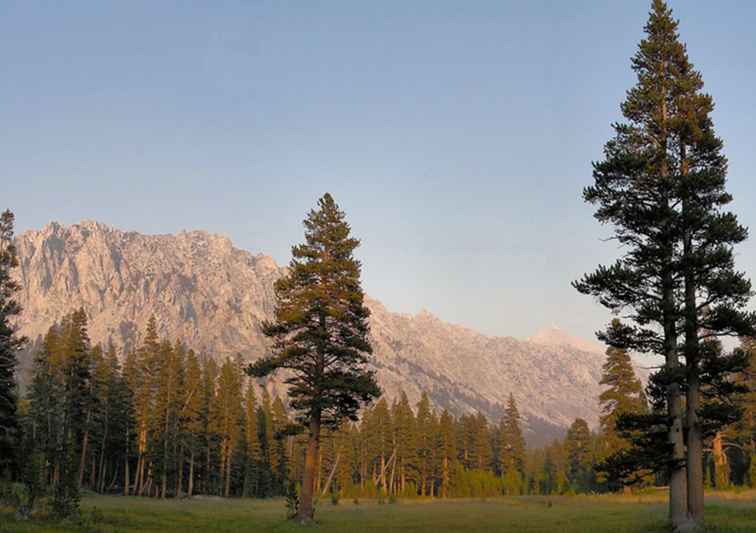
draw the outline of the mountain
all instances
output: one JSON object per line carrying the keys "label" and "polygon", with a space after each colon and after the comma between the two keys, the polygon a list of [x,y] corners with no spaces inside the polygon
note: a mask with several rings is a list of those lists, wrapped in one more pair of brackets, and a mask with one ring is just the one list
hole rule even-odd
{"label": "mountain", "polygon": [[539,330],[535,335],[527,339],[529,342],[550,347],[570,347],[581,351],[604,354],[606,348],[597,342],[588,340],[574,336],[563,330],[557,326],[553,325]]}
{"label": "mountain", "polygon": [[[88,314],[90,338],[94,341],[124,346],[137,344],[151,314],[158,318],[161,336],[182,340],[197,351],[219,358],[238,353],[250,361],[266,352],[266,340],[259,329],[262,321],[272,316],[274,305],[273,283],[286,271],[270,257],[236,249],[228,238],[199,231],[181,232],[175,235],[148,235],[116,229],[92,220],[69,226],[51,223],[38,231],[28,231],[18,236],[20,301],[24,308],[20,321],[21,332],[37,343],[53,323],[72,310],[82,306]],[[373,364],[386,395],[393,399],[403,389],[413,403],[427,390],[434,404],[459,413],[479,410],[497,421],[510,392],[514,395],[526,420],[526,436],[532,445],[562,434],[575,417],[584,417],[591,424],[597,423],[600,370],[604,358],[601,350],[564,334],[540,333],[526,342],[510,337],[492,337],[445,322],[426,311],[413,315],[390,312],[376,299],[366,299],[371,311],[371,334],[375,354]],[[21,364],[28,371],[31,362],[28,354]]]}

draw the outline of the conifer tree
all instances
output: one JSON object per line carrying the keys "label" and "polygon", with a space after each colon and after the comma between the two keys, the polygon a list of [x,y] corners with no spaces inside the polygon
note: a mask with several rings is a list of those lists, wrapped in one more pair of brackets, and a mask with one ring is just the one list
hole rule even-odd
{"label": "conifer tree", "polygon": [[389,408],[385,399],[381,398],[372,409],[365,411],[363,429],[367,435],[366,441],[369,460],[377,488],[384,494],[387,492],[387,463],[392,457],[393,446],[392,423]]}
{"label": "conifer tree", "polygon": [[[127,496],[136,491],[136,466],[132,469],[132,462],[139,447],[138,443],[139,429],[139,418],[136,412],[136,395],[141,385],[141,377],[138,358],[135,350],[131,349],[127,353],[123,371],[122,393],[126,401],[123,405],[124,411],[124,440],[125,456],[123,462],[124,480],[123,478],[124,495]],[[132,480],[134,485],[132,490]]]}
{"label": "conifer tree", "polygon": [[[756,316],[746,309],[752,284],[734,268],[733,246],[745,240],[747,233],[733,214],[723,209],[732,199],[725,189],[727,162],[710,118],[714,100],[702,91],[704,82],[689,60],[670,9],[662,0],[654,0],[644,39],[632,63],[639,82],[629,93],[622,110],[629,123],[616,126],[616,138],[606,145],[606,159],[594,168],[595,185],[586,189],[585,199],[600,206],[596,218],[614,224],[616,237],[629,251],[613,268],[602,268],[576,285],[583,292],[598,296],[605,305],[616,310],[632,306],[637,327],[607,332],[607,336],[623,333],[614,342],[632,349],[662,353],[666,358],[666,367],[652,378],[655,407],[668,410],[668,437],[672,453],[665,452],[661,442],[654,446],[653,439],[646,439],[646,446],[670,468],[670,514],[675,527],[681,527],[689,517],[697,523],[703,519],[703,438],[735,419],[726,398],[739,392],[728,378],[745,364],[741,352],[725,356],[711,340],[724,335],[753,335]],[[685,425],[683,419],[680,390],[685,390]],[[664,329],[663,337],[655,332],[653,323]],[[654,427],[647,416],[641,425]],[[712,392],[704,403],[704,388]]]}
{"label": "conifer tree", "polygon": [[[110,368],[105,420],[106,428],[106,435],[101,452],[104,458],[101,462],[99,492],[106,492],[106,475],[112,473],[113,485],[119,477],[123,482],[124,492],[127,496],[130,482],[130,464],[134,442],[134,429],[136,424],[134,411],[133,396],[126,373],[128,367],[129,359],[127,354],[127,362],[122,370],[115,349],[111,344],[108,351],[106,359]],[[110,470],[107,469],[110,462]]]}
{"label": "conifer tree", "polygon": [[439,426],[440,440],[439,451],[441,455],[441,462],[440,491],[439,495],[443,498],[449,497],[450,489],[451,473],[455,466],[456,450],[456,441],[454,429],[454,417],[444,408],[439,419]]}
{"label": "conifer tree", "polygon": [[56,364],[62,344],[60,327],[56,324],[49,329],[45,336],[40,350],[35,354],[32,381],[28,395],[30,407],[29,414],[31,421],[31,435],[35,450],[43,454],[47,470],[44,475],[46,484],[54,481],[58,469],[57,442],[59,438],[61,417],[53,415],[63,400],[63,373],[62,364]]}
{"label": "conifer tree", "polygon": [[7,209],[0,216],[0,478],[13,466],[11,460],[14,456],[18,444],[19,428],[17,417],[17,389],[15,381],[15,372],[17,363],[16,354],[26,340],[17,334],[15,324],[11,321],[21,313],[21,308],[14,296],[21,286],[12,278],[12,271],[18,264],[16,249],[14,243],[14,214]]}
{"label": "conifer tree", "polygon": [[216,440],[212,428],[213,423],[211,414],[212,408],[215,402],[216,388],[216,381],[219,371],[217,364],[211,357],[205,357],[203,361],[202,370],[202,385],[201,394],[202,398],[201,407],[202,433],[203,463],[203,485],[202,489],[205,494],[209,494],[212,492],[213,480],[217,477],[213,473],[213,464]]}
{"label": "conifer tree", "polygon": [[525,443],[520,424],[520,417],[514,397],[511,393],[501,423],[499,449],[500,454],[499,461],[501,466],[502,474],[505,478],[505,487],[509,493],[519,493],[524,475],[525,453]]}
{"label": "conifer tree", "polygon": [[[636,376],[627,350],[619,346],[609,346],[606,351],[607,358],[604,364],[600,384],[607,387],[598,397],[601,408],[600,423],[600,445],[599,456],[602,462],[598,467],[602,475],[608,475],[609,488],[615,489],[628,479],[628,473],[615,470],[612,466],[617,457],[630,447],[631,441],[627,437],[627,431],[618,430],[618,424],[623,416],[644,414],[648,411],[641,383]],[[622,323],[615,318],[610,325],[612,331],[621,331]],[[622,334],[609,334],[618,339]]]}
{"label": "conifer tree", "polygon": [[289,480],[289,460],[287,448],[287,443],[290,436],[290,423],[286,409],[280,397],[276,396],[273,400],[271,407],[272,437],[273,437],[271,453],[275,458],[273,462],[275,466],[273,469],[275,481],[275,489],[277,494],[284,494]]}
{"label": "conifer tree", "polygon": [[257,403],[254,385],[251,378],[248,383],[244,398],[245,431],[246,449],[245,484],[244,495],[249,496],[256,496],[260,494],[260,479],[262,464],[262,451],[258,434]]}
{"label": "conifer tree", "polygon": [[153,439],[159,422],[155,408],[159,386],[161,362],[160,343],[157,331],[157,321],[153,315],[148,321],[143,343],[137,354],[138,364],[138,371],[135,376],[135,410],[137,417],[137,463],[135,475],[135,494],[142,496],[152,482],[152,471],[149,462],[155,452]]}
{"label": "conifer tree", "polygon": [[274,322],[265,325],[264,333],[275,340],[273,353],[257,361],[249,370],[252,375],[262,377],[281,369],[288,369],[293,375],[286,379],[292,406],[298,413],[300,423],[308,429],[309,436],[300,508],[297,519],[306,522],[313,520],[313,501],[320,432],[322,424],[336,429],[343,419],[356,419],[359,407],[381,394],[372,373],[364,367],[372,350],[368,340],[368,309],[363,304],[364,296],[360,284],[360,264],[352,255],[360,241],[350,236],[350,226],[329,193],[319,200],[317,209],[310,212],[305,222],[305,243],[293,247],[289,273],[276,283],[277,304]]}
{"label": "conifer tree", "polygon": [[473,467],[481,470],[489,468],[493,463],[491,439],[488,421],[484,414],[478,411],[474,418],[473,447],[475,460]]}
{"label": "conifer tree", "polygon": [[241,401],[241,379],[240,370],[235,362],[231,358],[227,358],[221,367],[218,384],[218,391],[214,402],[211,408],[211,429],[218,437],[220,456],[220,478],[222,486],[222,494],[227,498],[230,494],[232,457],[240,435]]}
{"label": "conifer tree", "polygon": [[591,433],[585,420],[578,418],[573,423],[568,430],[565,440],[565,450],[567,458],[567,476],[573,490],[580,492],[590,490],[593,483],[593,469],[591,453]]}
{"label": "conifer tree", "polygon": [[711,116],[714,106],[712,97],[704,93],[702,75],[692,67],[683,46],[677,61],[676,105],[673,123],[679,180],[677,194],[681,203],[680,228],[682,247],[680,265],[684,280],[684,345],[686,390],[687,470],[688,512],[695,523],[703,521],[704,507],[703,452],[704,438],[712,436],[737,419],[739,414],[731,409],[731,397],[744,391],[731,386],[731,378],[748,363],[740,350],[725,355],[717,338],[731,336],[753,336],[756,332],[756,314],[746,308],[752,294],[750,280],[735,268],[733,247],[747,239],[748,230],[739,224],[735,214],[725,210],[733,198],[726,190],[727,159],[722,153],[723,141],[715,135]]}
{"label": "conifer tree", "polygon": [[261,397],[261,403],[257,410],[257,431],[261,449],[261,458],[258,475],[259,475],[259,496],[264,497],[269,497],[275,495],[275,486],[274,473],[276,465],[276,457],[274,453],[274,436],[272,420],[272,408],[269,392],[264,387]]}
{"label": "conifer tree", "polygon": [[[615,239],[624,246],[625,254],[611,267],[602,266],[573,285],[580,291],[597,297],[602,304],[614,311],[630,310],[629,318],[636,325],[601,333],[600,338],[640,352],[655,352],[665,357],[665,369],[658,375],[666,416],[660,414],[649,427],[656,428],[656,460],[668,467],[670,482],[670,517],[675,528],[687,521],[685,456],[681,391],[684,373],[680,365],[678,339],[683,306],[678,296],[683,290],[679,262],[682,246],[680,231],[679,183],[675,149],[675,110],[681,95],[678,71],[685,58],[684,46],[679,42],[676,23],[663,0],[653,0],[645,35],[632,62],[632,67],[637,76],[637,84],[629,90],[621,111],[628,122],[614,125],[615,137],[605,145],[603,161],[594,164],[594,184],[584,190],[584,200],[598,206],[595,216],[599,221],[613,225]],[[622,333],[621,340],[609,337]]]}
{"label": "conifer tree", "polygon": [[79,504],[79,464],[85,434],[87,430],[86,417],[87,407],[89,403],[91,371],[90,362],[90,348],[87,327],[87,317],[82,308],[72,314],[63,324],[62,347],[62,413],[60,425],[60,433],[56,443],[55,456],[58,466],[57,480],[55,484],[53,510],[58,516],[66,517],[78,512]]}
{"label": "conifer tree", "polygon": [[391,415],[393,420],[394,438],[396,445],[396,454],[395,463],[397,471],[396,480],[398,493],[403,494],[407,487],[407,483],[411,480],[412,472],[416,467],[417,456],[416,449],[416,424],[415,417],[406,394],[402,391],[399,398],[392,407]]}
{"label": "conifer tree", "polygon": [[185,386],[181,416],[183,432],[183,443],[189,457],[189,466],[187,484],[187,494],[190,498],[194,493],[196,473],[196,461],[201,451],[203,433],[202,406],[203,397],[202,390],[202,371],[199,359],[194,351],[190,349],[187,353],[185,379]]}
{"label": "conifer tree", "polygon": [[[635,376],[630,357],[626,349],[616,346],[609,346],[606,352],[607,359],[603,366],[603,371],[600,384],[607,387],[598,398],[603,412],[600,417],[601,432],[606,445],[606,453],[610,455],[627,446],[626,442],[618,433],[616,425],[620,415],[628,413],[641,413],[643,409],[643,398],[641,382]],[[621,322],[615,318],[610,327],[614,330],[621,330]]]}
{"label": "conifer tree", "polygon": [[184,387],[183,365],[184,349],[180,344],[173,346],[168,340],[163,340],[160,344],[158,353],[159,361],[159,371],[154,403],[155,415],[153,429],[153,436],[155,476],[160,478],[160,497],[165,498],[168,491],[168,480],[178,473],[176,445],[179,439],[178,425],[182,403],[181,392]]}
{"label": "conifer tree", "polygon": [[433,427],[432,412],[429,398],[427,393],[423,392],[416,408],[416,445],[417,467],[417,475],[419,495],[432,495],[431,483],[433,446],[432,431]]}
{"label": "conifer tree", "polygon": [[745,468],[742,475],[743,481],[747,483],[752,487],[756,487],[756,341],[752,338],[743,338],[741,342],[741,348],[748,361],[747,365],[737,378],[737,382],[749,392],[738,398],[737,404],[743,415],[739,421],[732,427],[732,438],[737,446],[736,449],[740,451],[740,460]]}

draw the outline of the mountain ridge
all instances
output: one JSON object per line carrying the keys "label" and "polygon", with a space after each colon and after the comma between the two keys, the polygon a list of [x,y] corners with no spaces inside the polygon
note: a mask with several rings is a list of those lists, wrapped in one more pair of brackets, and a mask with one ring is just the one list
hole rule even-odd
{"label": "mountain ridge", "polygon": [[[22,333],[35,340],[66,313],[83,306],[90,320],[89,329],[92,341],[124,346],[137,344],[149,316],[157,315],[162,336],[181,340],[194,349],[220,358],[238,353],[250,361],[264,354],[267,342],[259,329],[262,321],[272,316],[275,303],[273,284],[286,271],[269,256],[238,249],[228,237],[200,230],[182,231],[175,234],[146,235],[135,231],[124,231],[91,219],[67,226],[52,221],[40,230],[29,230],[18,235],[20,302],[24,308],[19,324]],[[515,395],[526,421],[528,441],[541,443],[560,434],[578,416],[597,424],[600,369],[604,356],[600,351],[579,349],[569,344],[545,343],[543,335],[521,341],[513,337],[486,336],[469,327],[447,323],[424,309],[414,315],[392,313],[378,300],[366,296],[366,304],[371,310],[371,337],[375,354],[372,364],[389,399],[405,391],[414,404],[425,389],[435,405],[458,413],[480,410],[496,421],[510,392]]]}

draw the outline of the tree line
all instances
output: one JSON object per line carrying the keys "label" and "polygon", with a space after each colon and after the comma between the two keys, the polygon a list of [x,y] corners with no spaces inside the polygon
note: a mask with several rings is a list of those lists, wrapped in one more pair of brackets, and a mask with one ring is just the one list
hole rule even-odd
{"label": "tree line", "polygon": [[[26,396],[19,404],[20,445],[14,450],[18,465],[24,465],[20,477],[42,494],[50,487],[61,513],[76,505],[80,488],[106,493],[160,497],[188,497],[197,494],[262,497],[284,495],[292,481],[302,480],[308,438],[299,431],[282,398],[270,395],[263,381],[245,374],[245,364],[237,357],[218,362],[186,348],[182,343],[159,338],[156,318],[150,318],[141,345],[120,355],[114,346],[90,345],[86,314],[80,309],[50,328],[34,358],[33,377]],[[314,478],[317,493],[359,497],[492,495],[502,493],[520,494],[526,491],[526,453],[519,412],[512,396],[498,423],[493,425],[480,413],[456,417],[447,411],[437,412],[425,393],[414,407],[404,393],[390,404],[384,397],[362,411],[360,420],[324,430]]]}
{"label": "tree line", "polygon": [[[160,497],[189,497],[200,494],[234,497],[268,497],[285,495],[290,484],[302,480],[308,439],[297,431],[284,400],[269,393],[262,380],[245,375],[241,358],[227,358],[221,362],[159,337],[157,320],[150,318],[141,345],[120,355],[114,347],[90,346],[85,312],[78,310],[51,327],[35,357],[32,383],[20,407],[19,424],[23,445],[17,450],[25,481],[42,495],[49,486],[61,514],[76,503],[80,487],[99,492]],[[603,492],[621,489],[623,483],[605,466],[606,459],[632,445],[617,429],[616,422],[623,414],[648,412],[649,407],[627,351],[610,346],[603,371],[600,427],[594,432],[583,418],[574,421],[564,438],[539,449],[526,449],[522,420],[513,395],[496,422],[477,412],[458,416],[434,409],[426,393],[413,406],[405,393],[390,402],[384,397],[363,410],[359,422],[348,421],[324,432],[314,474],[315,497],[483,497],[505,495]],[[753,398],[742,401],[748,416],[718,435],[719,445],[713,447],[707,465],[709,486],[724,488],[733,483],[752,484],[754,447]],[[646,485],[666,483],[663,477],[646,477]],[[752,379],[752,373],[744,373],[741,379]]]}

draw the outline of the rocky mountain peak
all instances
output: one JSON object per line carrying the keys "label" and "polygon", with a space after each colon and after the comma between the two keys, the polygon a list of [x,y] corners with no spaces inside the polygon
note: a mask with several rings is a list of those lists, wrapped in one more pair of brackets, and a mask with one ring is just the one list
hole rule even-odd
{"label": "rocky mountain peak", "polygon": [[538,330],[535,335],[526,339],[530,342],[541,345],[548,346],[569,346],[578,350],[590,352],[604,353],[605,349],[602,345],[595,341],[589,340],[572,335],[555,324]]}
{"label": "rocky mountain peak", "polygon": [[[19,277],[23,287],[19,300],[25,309],[20,319],[21,333],[38,340],[63,315],[82,306],[89,317],[89,333],[93,342],[112,342],[117,346],[132,346],[139,342],[150,315],[158,319],[161,336],[182,340],[197,351],[218,358],[239,354],[251,361],[268,350],[260,323],[271,318],[275,304],[273,284],[286,271],[270,257],[235,248],[229,238],[200,231],[183,231],[173,235],[149,235],[116,229],[93,220],[67,226],[52,222],[38,231],[27,231],[18,237]],[[479,411],[498,421],[510,392],[520,401],[530,442],[541,442],[560,433],[578,416],[597,423],[601,353],[563,332],[541,332],[525,342],[509,337],[488,337],[468,328],[449,324],[425,310],[413,316],[393,313],[375,299],[366,298],[371,311],[371,337],[374,350],[373,365],[385,394],[392,400],[403,390],[414,404],[425,390],[438,408],[447,408],[457,413]]]}

